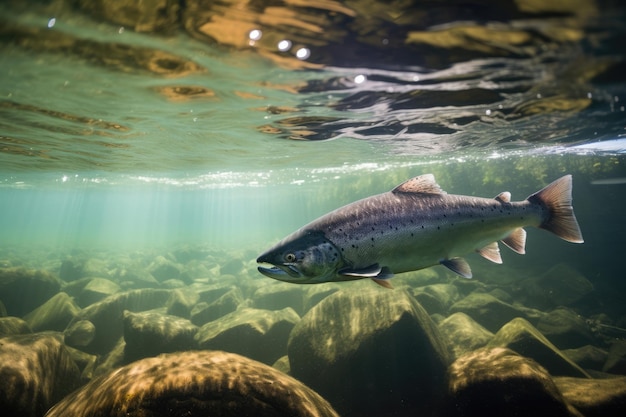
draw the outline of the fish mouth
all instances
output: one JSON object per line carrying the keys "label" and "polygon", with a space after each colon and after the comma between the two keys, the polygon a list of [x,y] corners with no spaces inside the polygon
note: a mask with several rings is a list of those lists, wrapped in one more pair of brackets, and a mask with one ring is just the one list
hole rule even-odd
{"label": "fish mouth", "polygon": [[280,264],[268,268],[261,266],[257,268],[260,273],[268,277],[279,280],[283,281],[292,282],[298,279],[302,278],[302,274],[294,265],[288,264]]}

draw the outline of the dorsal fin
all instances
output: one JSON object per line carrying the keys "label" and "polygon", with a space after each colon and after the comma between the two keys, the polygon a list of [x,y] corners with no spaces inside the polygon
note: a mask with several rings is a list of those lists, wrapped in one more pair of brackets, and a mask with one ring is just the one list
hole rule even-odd
{"label": "dorsal fin", "polygon": [[510,203],[511,199],[511,193],[507,191],[503,192],[502,192],[495,197],[495,200],[505,203]]}
{"label": "dorsal fin", "polygon": [[432,194],[446,194],[440,187],[436,182],[434,176],[431,174],[427,174],[418,176],[408,180],[394,188],[391,193],[409,193]]}

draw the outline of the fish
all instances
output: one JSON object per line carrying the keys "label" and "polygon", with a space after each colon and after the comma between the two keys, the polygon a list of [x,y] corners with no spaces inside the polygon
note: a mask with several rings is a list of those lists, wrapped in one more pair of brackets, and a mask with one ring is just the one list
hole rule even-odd
{"label": "fish", "polygon": [[437,183],[433,174],[426,174],[407,180],[388,192],[368,197],[338,208],[307,224],[285,238],[258,257],[257,263],[271,266],[258,266],[258,271],[267,277],[290,283],[309,284],[370,279],[384,287],[393,288],[389,280],[396,274],[442,265],[464,278],[472,278],[471,268],[463,256],[473,252],[496,264],[502,263],[498,241],[519,254],[525,254],[526,236],[525,227],[534,227],[546,230],[568,242],[583,243],[583,237],[572,206],[572,175],[565,175],[522,201],[511,201],[511,192],[505,191],[492,198],[447,194]]}

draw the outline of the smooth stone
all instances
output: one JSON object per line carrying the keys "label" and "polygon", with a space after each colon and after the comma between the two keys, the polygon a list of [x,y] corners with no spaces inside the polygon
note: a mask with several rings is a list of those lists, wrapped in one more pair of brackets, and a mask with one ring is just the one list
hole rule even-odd
{"label": "smooth stone", "polygon": [[124,311],[124,333],[125,347],[124,356],[126,363],[136,360],[164,353],[194,349],[196,345],[194,337],[198,330],[197,326],[193,325],[189,320],[174,316],[150,312],[133,313],[129,311]]}
{"label": "smooth stone", "polygon": [[43,416],[47,409],[78,387],[80,383],[80,371],[58,336],[47,334],[28,334],[1,338],[0,349],[0,400],[1,412],[3,416],[15,416],[36,417]]}
{"label": "smooth stone", "polygon": [[418,415],[431,413],[445,389],[446,369],[450,361],[450,356],[442,337],[426,311],[408,292],[374,287],[368,282],[361,285],[357,284],[328,296],[309,311],[295,327],[290,335],[288,347],[291,375],[309,385],[329,400],[342,416],[393,415]]}
{"label": "smooth stone", "polygon": [[576,348],[586,345],[597,343],[590,329],[585,320],[572,310],[563,307],[558,308],[543,316],[538,322],[536,326],[539,331],[550,341],[561,349]]}
{"label": "smooth stone", "polygon": [[548,372],[533,360],[519,355],[510,349],[500,348],[483,348],[460,357],[449,367],[449,388],[443,411],[440,415],[448,417],[525,416],[582,417],[580,413],[567,403]]}
{"label": "smooth stone", "polygon": [[453,304],[450,308],[450,313],[453,314],[459,312],[465,313],[478,323],[491,332],[496,332],[505,324],[517,317],[526,317],[524,310],[504,302],[487,293],[480,293],[476,292],[470,294],[464,298]]}
{"label": "smooth stone", "polygon": [[92,342],[95,337],[96,328],[92,322],[88,320],[78,320],[69,325],[64,331],[64,341],[66,345],[76,348],[87,346]]}
{"label": "smooth stone", "polygon": [[5,336],[25,334],[32,333],[32,330],[29,326],[27,322],[20,318],[12,316],[8,316],[6,317],[0,317],[0,338]]}
{"label": "smooth stone", "polygon": [[63,331],[67,326],[79,313],[81,309],[68,294],[61,292],[58,293],[36,309],[24,316],[24,318],[34,332],[46,330]]}
{"label": "smooth stone", "polygon": [[626,415],[626,377],[613,378],[607,379],[586,379],[567,377],[556,377],[554,380],[557,386],[567,401],[571,404],[586,417],[596,417],[619,416]]}
{"label": "smooth stone", "polygon": [[300,382],[271,367],[236,354],[219,351],[196,351],[165,354],[155,358],[146,358],[95,379],[59,402],[47,413],[45,417],[60,417],[127,416],[158,417],[164,415],[194,417],[218,416],[295,417],[339,417],[327,401]]}
{"label": "smooth stone", "polygon": [[276,311],[262,310],[250,308],[242,308],[204,325],[199,329],[195,337],[199,349],[207,349],[224,350],[243,355],[267,364],[272,364],[280,357],[286,354],[287,342],[290,333],[294,326],[301,318],[290,308]]}
{"label": "smooth stone", "polygon": [[244,301],[240,288],[233,288],[233,289],[224,294],[214,301],[210,303],[206,303],[204,302],[196,304],[191,311],[191,322],[197,326],[201,326],[235,311]]}
{"label": "smooth stone", "polygon": [[85,308],[80,312],[70,325],[79,320],[87,320],[94,324],[96,328],[95,336],[92,342],[88,345],[80,347],[88,353],[97,354],[103,354],[109,351],[123,334],[123,311],[127,310],[135,312],[144,311],[160,307],[164,305],[170,294],[170,290],[151,289],[147,289],[131,290],[115,294]]}
{"label": "smooth stone", "polygon": [[433,284],[413,289],[412,294],[423,307],[431,314],[440,314],[445,315],[450,307],[459,297],[458,289],[454,285],[448,284]]}
{"label": "smooth stone", "polygon": [[60,280],[48,272],[43,270],[27,269],[19,267],[13,267],[11,268],[0,268],[0,301],[4,304],[7,314],[11,316],[21,317],[38,307],[59,292],[62,284]]}
{"label": "smooth stone", "polygon": [[441,321],[438,325],[440,333],[450,342],[451,348],[455,358],[467,353],[485,346],[495,335],[486,329],[475,321],[465,313],[455,313]]}
{"label": "smooth stone", "polygon": [[603,372],[622,375],[626,375],[626,340],[617,340],[611,344],[610,349],[609,347],[608,357],[606,362],[602,369]]}
{"label": "smooth stone", "polygon": [[508,348],[518,353],[523,356],[530,358],[536,361],[553,375],[558,376],[570,376],[584,378],[590,378],[589,374],[568,358],[542,334],[526,320],[522,318],[517,318],[512,320],[501,328],[495,335],[493,339],[489,342],[488,347],[493,348]]}
{"label": "smooth stone", "polygon": [[301,286],[283,282],[266,285],[257,289],[252,296],[253,304],[254,308],[269,310],[280,310],[284,308],[291,307],[298,315],[303,315],[304,305],[304,290]]}

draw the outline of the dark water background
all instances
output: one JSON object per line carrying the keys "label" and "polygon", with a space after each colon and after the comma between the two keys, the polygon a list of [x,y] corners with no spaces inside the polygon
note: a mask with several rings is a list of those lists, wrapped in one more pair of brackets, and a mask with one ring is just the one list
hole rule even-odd
{"label": "dark water background", "polygon": [[[503,250],[503,267],[470,256],[477,280],[483,274],[523,277],[541,273],[558,264],[568,264],[591,281],[598,295],[590,305],[578,306],[587,314],[608,313],[616,325],[626,327],[626,281],[621,260],[626,252],[626,111],[625,8],[617,1],[547,2],[544,10],[520,10],[511,2],[436,2],[397,9],[382,2],[337,4],[331,13],[315,2],[300,10],[302,26],[277,21],[263,9],[250,8],[230,32],[204,25],[208,19],[193,1],[171,21],[149,20],[135,27],[79,2],[3,2],[0,9],[0,261],[5,266],[25,266],[58,272],[63,259],[80,250],[101,258],[120,253],[167,253],[182,247],[211,248],[222,255],[221,264],[240,259],[248,279],[262,279],[255,270],[255,256],[286,234],[334,208],[363,197],[388,190],[411,176],[432,172],[446,192],[489,197],[508,189],[518,201],[567,172],[574,176],[574,206],[586,243],[571,245],[541,231],[529,230],[525,257]],[[288,39],[293,45],[287,52],[278,50],[278,41]],[[310,53],[304,60],[294,56],[303,47]],[[249,37],[256,28],[263,33],[258,41]]]}

